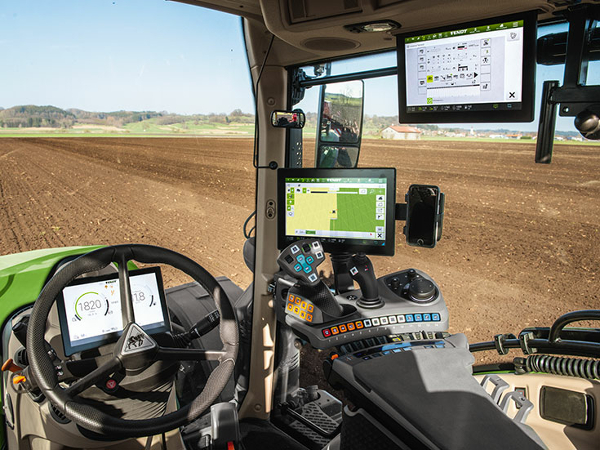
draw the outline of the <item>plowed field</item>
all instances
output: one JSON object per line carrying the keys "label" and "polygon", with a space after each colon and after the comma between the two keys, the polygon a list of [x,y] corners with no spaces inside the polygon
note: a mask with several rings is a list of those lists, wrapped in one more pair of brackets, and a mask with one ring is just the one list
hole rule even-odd
{"label": "plowed field", "polygon": [[[406,246],[398,224],[396,257],[373,259],[378,275],[414,266],[429,273],[441,287],[451,314],[451,331],[464,331],[472,341],[489,340],[495,333],[516,332],[526,326],[549,325],[558,315],[574,309],[600,308],[600,146],[557,146],[551,166],[533,164],[534,145],[517,143],[365,141],[362,151],[362,166],[395,166],[398,170],[398,201],[411,183],[438,184],[447,195],[443,238],[436,249],[418,249]],[[255,171],[252,167],[252,141],[247,139],[27,138],[0,140],[0,255],[47,247],[135,242],[157,244],[177,250],[196,260],[215,275],[225,275],[244,288],[253,278],[242,260],[243,222],[254,208]],[[176,275],[167,274],[167,286],[181,281]]]}

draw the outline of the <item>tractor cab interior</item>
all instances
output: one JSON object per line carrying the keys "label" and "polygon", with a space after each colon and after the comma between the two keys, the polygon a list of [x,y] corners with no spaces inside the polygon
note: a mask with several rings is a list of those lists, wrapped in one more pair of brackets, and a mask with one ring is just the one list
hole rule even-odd
{"label": "tractor cab interior", "polygon": [[[392,167],[362,160],[365,79],[397,78],[399,122],[417,124],[529,123],[540,115],[534,160],[541,164],[551,164],[556,116],[573,117],[576,128],[588,139],[600,139],[600,87],[586,84],[589,63],[600,55],[595,25],[600,9],[594,1],[512,0],[491,3],[472,0],[363,0],[347,1],[293,0],[176,0],[240,16],[256,103],[256,121],[253,162],[256,173],[255,213],[242,254],[254,281],[243,290],[226,277],[215,277],[197,262],[168,248],[137,244],[40,251],[24,262],[1,265],[7,281],[0,289],[10,295],[14,279],[21,283],[19,305],[2,312],[4,448],[9,449],[311,449],[595,449],[600,441],[600,349],[599,310],[576,311],[559,317],[554,324],[525,328],[519,335],[497,334],[492,342],[469,343],[464,333],[449,331],[452,319],[439,282],[419,267],[401,267],[377,274],[370,257],[388,257],[407,248],[431,252],[443,237],[445,211],[453,198],[446,198],[443,184],[411,184],[407,192],[397,192],[397,177],[412,180],[401,159]],[[300,384],[301,346],[322,352],[322,373],[330,390]],[[319,93],[314,153],[306,141],[307,113],[301,108],[310,89]],[[536,63],[565,64],[564,81],[543,80],[542,98],[536,98]],[[476,365],[475,351],[493,351],[505,356],[511,348],[520,350],[524,357],[487,366]],[[163,289],[164,267],[175,268],[191,277],[188,284]],[[539,28],[561,22],[569,31],[538,37]],[[323,262],[332,266],[332,277],[323,277]],[[353,71],[335,68],[358,59]],[[583,321],[590,326],[574,328],[567,325]]]}

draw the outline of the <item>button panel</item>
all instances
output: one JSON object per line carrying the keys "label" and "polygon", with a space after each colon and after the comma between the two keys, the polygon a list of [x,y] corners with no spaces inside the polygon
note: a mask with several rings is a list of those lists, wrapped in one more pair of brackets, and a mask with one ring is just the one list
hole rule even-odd
{"label": "button panel", "polygon": [[[383,316],[338,324],[335,326],[321,329],[322,335],[326,338],[337,335],[354,332],[359,330],[382,326],[393,326],[399,324],[403,324],[407,322],[441,322],[441,317],[440,313],[417,313],[415,314],[408,314]],[[430,331],[423,331],[428,338],[435,339],[434,333]],[[419,339],[417,336],[412,339]]]}
{"label": "button panel", "polygon": [[287,273],[295,278],[300,280],[307,284],[315,286],[319,281],[319,278],[316,269],[324,260],[323,248],[319,240],[313,239],[308,239],[299,241],[283,250],[278,259],[278,263]]}
{"label": "button panel", "polygon": [[285,310],[286,314],[289,314],[305,322],[312,323],[314,319],[314,312],[315,308],[313,304],[309,301],[301,297],[296,295],[288,294],[286,302]]}

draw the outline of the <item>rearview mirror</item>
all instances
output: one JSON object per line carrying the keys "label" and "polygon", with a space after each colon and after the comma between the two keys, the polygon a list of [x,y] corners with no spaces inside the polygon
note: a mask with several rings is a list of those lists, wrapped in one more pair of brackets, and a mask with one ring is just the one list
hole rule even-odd
{"label": "rearview mirror", "polygon": [[407,205],[406,224],[404,231],[408,245],[433,248],[441,238],[442,233],[444,204],[445,196],[440,191],[439,187],[428,185],[411,185],[406,196]]}
{"label": "rearview mirror", "polygon": [[271,122],[273,127],[282,128],[303,128],[305,124],[305,116],[304,112],[300,110],[288,111],[275,110],[271,114]]}
{"label": "rearview mirror", "polygon": [[319,122],[317,132],[317,153],[316,157],[317,167],[355,167],[358,160],[361,142],[364,100],[364,84],[362,80],[326,84],[321,87],[321,96]]}

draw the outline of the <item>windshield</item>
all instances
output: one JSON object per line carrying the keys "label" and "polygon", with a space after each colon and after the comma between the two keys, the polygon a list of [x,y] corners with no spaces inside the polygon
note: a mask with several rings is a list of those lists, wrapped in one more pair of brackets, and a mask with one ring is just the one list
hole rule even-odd
{"label": "windshield", "polygon": [[[411,267],[422,269],[438,282],[450,312],[450,332],[466,332],[470,342],[488,341],[497,333],[517,333],[527,326],[548,326],[560,315],[573,310],[597,308],[599,303],[597,260],[600,250],[600,203],[597,199],[600,194],[600,146],[594,141],[584,141],[574,126],[572,117],[559,117],[556,126],[554,157],[551,165],[534,164],[534,157],[538,126],[541,89],[544,80],[555,79],[562,82],[564,66],[537,66],[535,120],[531,123],[417,125],[398,124],[397,79],[391,76],[364,80],[365,97],[363,135],[358,167],[395,167],[397,171],[397,201],[402,202],[410,184],[438,185],[446,197],[443,237],[435,249],[409,247],[405,243],[401,221],[396,224],[396,254],[393,258],[372,256],[377,276]],[[303,166],[313,168],[319,86],[307,89],[304,99],[297,106],[307,112],[308,124],[303,133],[304,143]],[[395,51],[384,54],[332,63],[331,74],[351,73],[395,66]],[[600,84],[599,62],[591,62],[587,84]],[[566,25],[539,27],[539,36],[568,30]],[[315,74],[312,65],[303,68],[310,77]]]}
{"label": "windshield", "polygon": [[[1,96],[0,101],[0,206],[3,212],[0,221],[0,255],[52,247],[97,244],[143,243],[165,246],[187,255],[216,275],[226,275],[245,288],[252,280],[252,274],[245,266],[241,251],[245,239],[241,230],[245,219],[254,209],[254,171],[252,165],[252,141],[254,124],[252,91],[239,17],[188,5],[157,0],[113,2],[81,2],[77,0],[64,0],[56,2],[34,1],[2,2],[0,21],[3,31],[0,46],[5,68],[0,73]],[[169,272],[164,274],[167,288],[186,279]]]}

